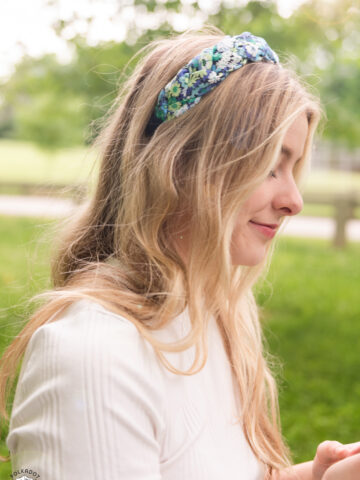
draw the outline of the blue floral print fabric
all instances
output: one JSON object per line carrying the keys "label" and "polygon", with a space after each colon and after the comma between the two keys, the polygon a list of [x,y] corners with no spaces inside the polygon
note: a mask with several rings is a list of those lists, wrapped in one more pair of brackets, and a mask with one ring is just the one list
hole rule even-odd
{"label": "blue floral print fabric", "polygon": [[227,35],[215,46],[205,48],[177,73],[175,77],[161,90],[154,112],[158,124],[172,118],[180,116],[199,102],[201,97],[213,89],[233,71],[250,62],[267,61],[274,63],[279,63],[278,57],[263,38],[253,35],[249,32],[234,36]]}

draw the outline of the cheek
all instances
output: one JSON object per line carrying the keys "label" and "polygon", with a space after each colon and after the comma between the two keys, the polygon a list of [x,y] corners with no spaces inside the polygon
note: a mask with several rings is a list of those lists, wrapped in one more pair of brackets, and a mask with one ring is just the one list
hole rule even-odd
{"label": "cheek", "polygon": [[272,195],[270,186],[266,180],[252,194],[243,204],[240,211],[238,213],[234,230],[233,234],[233,238],[241,237],[248,234],[248,222],[256,217],[261,210],[266,210],[271,202]]}
{"label": "cheek", "polygon": [[248,234],[248,223],[251,218],[251,212],[247,209],[243,208],[238,214],[236,218],[236,222],[234,226],[232,237],[232,242],[237,243],[237,244],[241,243]]}
{"label": "cheek", "polygon": [[232,243],[234,248],[244,247],[244,244],[247,243],[249,234],[249,211],[240,215],[238,215],[237,219],[232,235]]}
{"label": "cheek", "polygon": [[258,212],[262,210],[266,206],[266,202],[260,201],[261,199],[258,197],[253,199],[249,199],[251,200],[242,206],[244,207],[239,212],[236,218],[235,230],[239,231],[239,230],[244,228],[248,223],[252,219],[256,216]]}
{"label": "cheek", "polygon": [[273,195],[272,188],[267,179],[253,192],[253,194],[247,200],[244,205],[245,209],[244,211],[247,212],[251,219],[251,215],[265,208],[271,203],[271,199]]}

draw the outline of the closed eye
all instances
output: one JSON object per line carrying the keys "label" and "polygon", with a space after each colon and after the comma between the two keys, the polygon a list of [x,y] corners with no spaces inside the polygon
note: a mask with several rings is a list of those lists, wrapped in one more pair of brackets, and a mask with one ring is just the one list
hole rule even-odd
{"label": "closed eye", "polygon": [[[292,149],[288,147],[283,145],[281,149],[281,153],[285,158],[285,159],[289,160],[293,157],[293,153]],[[302,157],[301,155],[296,161],[295,164],[296,165],[301,161]]]}
{"label": "closed eye", "polygon": [[277,178],[277,177],[274,171],[272,169],[269,174],[270,177]]}

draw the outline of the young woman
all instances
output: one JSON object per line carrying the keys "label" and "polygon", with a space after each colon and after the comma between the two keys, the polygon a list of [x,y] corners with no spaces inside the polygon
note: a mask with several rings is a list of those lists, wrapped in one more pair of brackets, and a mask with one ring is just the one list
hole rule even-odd
{"label": "young woman", "polygon": [[68,219],[58,240],[52,264],[53,289],[34,298],[46,299],[2,356],[1,368],[1,413],[7,419],[5,387],[11,385],[20,357],[24,354],[13,403],[7,442],[15,475],[58,480],[114,478],[130,480],[251,480],[270,479],[339,480],[358,478],[360,444],[343,445],[331,440],[320,445],[313,461],[294,466],[280,431],[276,384],[266,358],[253,287],[267,271],[277,235],[286,218],[300,213],[303,205],[300,189],[309,167],[313,136],[321,114],[319,103],[292,70],[280,64],[276,54],[263,39],[246,32],[231,37],[211,26],[200,32],[189,31],[177,37],[156,41],[140,53],[145,53],[120,94],[97,145],[102,148],[101,165],[95,193],[74,217]]}

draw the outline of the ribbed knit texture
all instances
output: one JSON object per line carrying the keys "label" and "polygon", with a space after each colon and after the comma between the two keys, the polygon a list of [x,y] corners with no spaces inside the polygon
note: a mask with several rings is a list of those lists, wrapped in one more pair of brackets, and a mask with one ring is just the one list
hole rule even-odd
{"label": "ribbed knit texture", "polygon": [[[129,480],[263,480],[263,471],[245,439],[241,426],[235,422],[236,406],[234,383],[230,367],[215,320],[209,323],[209,357],[202,371],[192,376],[175,375],[167,370],[157,358],[151,346],[140,334],[130,321],[105,309],[95,302],[83,300],[76,302],[64,312],[58,320],[40,327],[33,335],[27,347],[22,364],[11,415],[9,432],[6,442],[11,454],[12,470],[30,469],[40,474],[40,480],[98,480],[108,479]],[[165,328],[154,333],[162,340],[172,342],[186,334],[191,326],[187,309]],[[166,354],[169,361],[177,368],[186,369],[191,366],[195,351],[193,347],[184,352]]]}

